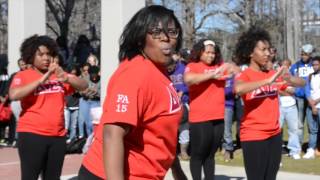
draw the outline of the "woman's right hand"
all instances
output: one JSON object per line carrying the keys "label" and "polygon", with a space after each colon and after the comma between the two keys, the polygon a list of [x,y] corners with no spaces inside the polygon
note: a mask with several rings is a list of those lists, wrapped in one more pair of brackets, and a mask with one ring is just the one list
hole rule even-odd
{"label": "woman's right hand", "polygon": [[286,74],[287,70],[287,68],[283,66],[279,68],[275,74],[268,79],[268,84],[272,84],[273,83],[280,77],[281,77]]}

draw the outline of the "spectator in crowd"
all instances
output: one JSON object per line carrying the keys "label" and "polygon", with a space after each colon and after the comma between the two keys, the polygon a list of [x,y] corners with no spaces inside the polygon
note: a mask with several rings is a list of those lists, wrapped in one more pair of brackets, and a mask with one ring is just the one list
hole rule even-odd
{"label": "spectator in crowd", "polygon": [[90,42],[86,35],[83,34],[79,35],[79,36],[73,52],[73,57],[75,58],[75,62],[81,67],[86,63],[87,59],[92,52],[93,54],[93,49],[91,45],[90,46]]}
{"label": "spectator in crowd", "polygon": [[190,167],[193,180],[198,180],[202,179],[201,172],[203,167],[205,179],[214,179],[215,165],[214,157],[217,150],[221,143],[224,126],[224,113],[225,105],[224,92],[226,73],[230,65],[231,64],[223,63],[219,47],[215,43],[215,42],[209,39],[202,39],[193,46],[190,57],[190,62],[185,69],[184,80],[189,87],[190,105],[189,119],[190,125],[190,132],[191,152]]}
{"label": "spectator in crowd", "polygon": [[179,134],[178,138],[180,146],[180,153],[181,159],[186,160],[190,159],[187,150],[188,152],[189,140],[189,125],[188,121],[189,105],[189,93],[187,85],[184,83],[184,79],[183,78],[186,65],[184,61],[182,60],[180,55],[178,55],[178,59],[171,61],[171,63],[167,67],[170,78],[179,96],[184,108],[183,111],[183,116],[180,122],[179,130]]}
{"label": "spectator in crowd", "polygon": [[53,57],[57,56],[58,50],[55,41],[47,36],[42,36],[34,35],[24,40],[20,49],[22,59],[28,64],[32,64],[32,67],[26,70],[18,72],[13,78],[9,92],[9,96],[11,100],[21,100],[22,112],[19,119],[17,128],[19,138],[18,141],[18,151],[20,159],[21,175],[21,180],[37,180],[40,173],[42,173],[42,179],[60,179],[66,146],[64,120],[63,116],[64,96],[72,92],[74,88],[81,90],[87,88],[87,83],[83,80],[73,75],[65,73],[60,66],[53,62]]}
{"label": "spectator in crowd", "polygon": [[[280,111],[280,128],[284,127],[283,126],[283,123],[286,121],[288,129],[288,135],[289,135],[287,147],[289,150],[289,156],[296,160],[301,158],[300,154],[301,152],[301,145],[299,141],[298,128],[298,112],[296,104],[296,101],[293,94],[294,94],[294,89],[292,86],[288,86],[284,91],[280,90],[279,89]],[[291,65],[291,60],[287,59],[284,59],[281,64],[285,67],[289,69]]]}
{"label": "spectator in crowd", "polygon": [[288,84],[293,86],[304,85],[303,79],[288,75],[286,67],[282,67],[276,72],[267,68],[270,58],[270,36],[266,31],[257,27],[252,27],[240,36],[236,46],[235,55],[240,64],[248,64],[249,67],[237,75],[235,83],[235,92],[239,95],[241,95],[244,102],[244,112],[240,127],[240,136],[243,153],[245,169],[248,180],[255,180],[259,179],[270,180],[275,180],[280,165],[282,145],[281,130],[279,124],[279,108],[278,93],[279,89],[285,89]]}
{"label": "spectator in crowd", "polygon": [[[8,58],[6,54],[0,54],[0,102],[4,104],[4,106],[10,106],[10,101],[8,98],[8,91],[10,82],[7,68],[8,66]],[[14,116],[10,115],[12,116],[5,121],[0,121],[0,145],[6,146],[10,146],[14,143],[15,139],[15,123]],[[8,126],[9,130],[8,134],[6,134],[6,129]]]}
{"label": "spectator in crowd", "polygon": [[85,123],[87,136],[90,136],[93,131],[93,129],[92,118],[90,114],[90,110],[91,108],[100,107],[100,78],[100,68],[97,66],[89,66],[88,72],[89,74],[89,79],[87,79],[88,87],[86,90],[80,92],[81,97],[79,103],[79,110],[80,108],[79,115],[79,123],[81,124],[79,128],[81,128],[80,133],[80,138],[84,137],[83,130],[83,123],[84,125]]}
{"label": "spectator in crowd", "polygon": [[[173,59],[170,63],[167,68],[169,76],[178,94],[183,105],[183,115],[180,121],[179,128],[178,139],[180,150],[180,158],[183,160],[189,160],[190,158],[188,154],[189,139],[189,125],[188,121],[189,105],[189,101],[188,88],[184,82],[183,77],[185,69],[185,65],[184,61],[181,60],[181,57],[179,53],[174,53],[172,57],[173,57]],[[178,158],[177,156],[171,168],[173,176],[175,179],[180,180],[187,179],[187,178],[182,169]],[[177,153],[179,152],[177,149]]]}
{"label": "spectator in crowd", "polygon": [[[68,136],[67,143],[69,143],[77,137],[77,128],[79,113],[79,103],[80,95],[77,91],[67,96],[65,96],[65,99],[66,103],[64,111],[65,121],[65,126],[68,132]],[[71,65],[68,69],[68,71],[67,72],[74,75],[78,77],[81,74],[80,69],[77,65]]]}
{"label": "spectator in crowd", "polygon": [[274,47],[270,47],[270,58],[272,66],[272,69],[276,70],[280,67],[279,60],[277,58],[277,49]]}
{"label": "spectator in crowd", "polygon": [[308,148],[306,154],[302,157],[305,159],[310,159],[315,158],[315,151],[317,144],[317,136],[319,132],[320,118],[320,56],[315,56],[312,61],[312,65],[314,72],[309,75],[305,89],[305,94],[308,101],[307,115],[307,119],[309,131],[309,137]]}
{"label": "spectator in crowd", "polygon": [[[87,121],[80,113],[79,114],[78,124],[79,130],[79,139],[83,138],[86,136],[84,135],[89,136],[92,132],[92,124],[89,118]],[[80,77],[86,81],[88,84],[90,81],[90,79],[89,70],[91,66],[89,63],[85,63],[81,68],[81,73]],[[85,102],[85,98],[82,93],[83,92],[80,92],[81,98],[80,96],[79,105],[79,113],[80,112],[83,111],[87,112],[90,110],[86,109],[85,108],[87,107]],[[83,102],[85,103],[82,103]]]}
{"label": "spectator in crowd", "polygon": [[18,59],[17,63],[19,68],[19,71],[22,71],[27,69],[28,67],[28,66],[23,59],[19,58],[21,59]]}
{"label": "spectator in crowd", "polygon": [[224,123],[224,129],[223,142],[222,146],[224,150],[224,160],[225,162],[229,162],[232,158],[234,149],[232,133],[232,126],[235,115],[235,95],[233,90],[234,88],[234,76],[235,78],[234,74],[233,76],[227,78],[225,84],[225,104]]}
{"label": "spectator in crowd", "polygon": [[[20,101],[11,101],[10,105],[11,105],[12,110],[13,114],[13,118],[12,116],[14,122],[10,122],[11,128],[8,129],[12,129],[9,134],[11,135],[9,136],[13,136],[14,135],[10,133],[15,133],[14,138],[11,138],[13,148],[14,147],[16,147],[16,141],[18,137],[18,133],[16,131],[16,125],[19,118],[19,117],[21,110],[21,106]],[[28,66],[22,58],[18,59],[17,63],[20,71],[26,70],[28,67]],[[11,83],[13,78],[17,72],[11,74],[9,81],[8,86],[9,87]],[[13,139],[15,140],[12,140]]]}
{"label": "spectator in crowd", "polygon": [[[301,59],[291,66],[290,71],[291,74],[295,76],[301,77],[306,80],[307,80],[309,76],[313,71],[312,64],[312,60],[313,46],[310,44],[306,44],[302,46],[301,51]],[[305,96],[305,92],[304,87],[297,87],[294,94],[297,102],[296,104],[298,109],[299,122],[298,127],[299,140],[300,144],[302,144],[304,139],[304,124],[306,116],[306,109],[308,104],[307,100]]]}
{"label": "spectator in crowd", "polygon": [[87,63],[88,63],[92,66],[98,66],[99,65],[99,61],[97,57],[93,54],[90,54],[87,59]]}
{"label": "spectator in crowd", "polygon": [[85,156],[79,172],[79,180],[100,179],[163,179],[168,169],[170,168],[175,157],[176,151],[178,127],[182,112],[182,108],[178,96],[167,75],[166,67],[170,62],[172,53],[180,48],[182,41],[182,36],[181,27],[177,19],[172,11],[161,6],[153,6],[143,8],[137,12],[125,27],[120,40],[119,56],[120,64],[118,68],[112,76],[108,84],[107,93],[103,108],[103,114],[93,142],[89,150]]}

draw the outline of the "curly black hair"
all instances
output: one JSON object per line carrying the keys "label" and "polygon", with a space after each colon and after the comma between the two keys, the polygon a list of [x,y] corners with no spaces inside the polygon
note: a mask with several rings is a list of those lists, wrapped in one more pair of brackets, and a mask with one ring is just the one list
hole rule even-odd
{"label": "curly black hair", "polygon": [[34,58],[36,53],[40,46],[44,46],[49,49],[49,54],[53,57],[55,57],[58,53],[58,47],[56,43],[53,39],[49,37],[44,35],[40,36],[36,34],[32,36],[26,39],[25,39],[20,48],[21,58],[28,64],[33,64]]}
{"label": "curly black hair", "polygon": [[236,64],[240,65],[245,64],[249,64],[251,59],[250,56],[254,50],[254,49],[259,41],[268,42],[270,45],[271,39],[269,33],[265,30],[259,27],[254,26],[249,29],[249,30],[245,32],[240,36],[236,45],[235,51],[234,56],[235,54],[235,58],[234,60]]}
{"label": "curly black hair", "polygon": [[[199,62],[202,54],[205,50],[205,47],[204,42],[208,40],[213,41],[209,39],[201,39],[195,44],[194,44],[189,57],[189,62]],[[223,61],[222,58],[221,52],[219,47],[216,43],[214,47],[215,53],[215,58],[211,65],[213,65],[221,63]]]}

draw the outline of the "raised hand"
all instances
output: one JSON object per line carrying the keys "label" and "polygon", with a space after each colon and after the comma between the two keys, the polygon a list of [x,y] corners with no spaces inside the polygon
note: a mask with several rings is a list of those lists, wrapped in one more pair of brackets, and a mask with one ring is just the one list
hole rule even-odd
{"label": "raised hand", "polygon": [[271,84],[275,82],[278,78],[284,76],[282,75],[286,74],[287,70],[287,68],[283,66],[281,67],[280,67],[274,75],[268,79],[268,83]]}

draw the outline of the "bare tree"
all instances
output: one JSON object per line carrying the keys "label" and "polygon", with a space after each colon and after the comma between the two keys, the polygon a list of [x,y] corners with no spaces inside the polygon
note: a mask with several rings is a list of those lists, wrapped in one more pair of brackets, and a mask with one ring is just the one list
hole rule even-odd
{"label": "bare tree", "polygon": [[285,57],[286,57],[293,60],[297,60],[299,55],[299,51],[298,50],[301,44],[301,8],[302,6],[301,1],[297,0],[284,0],[282,1],[281,2],[281,10],[283,11],[284,19],[284,31],[285,39],[284,43],[286,52]]}
{"label": "bare tree", "polygon": [[0,3],[0,54],[5,54],[7,53],[8,37],[7,30],[8,10],[8,4],[7,0],[1,0]]}
{"label": "bare tree", "polygon": [[69,23],[72,13],[73,9],[75,5],[75,0],[46,0],[47,6],[49,9],[49,10],[53,16],[59,28],[60,32],[59,32],[48,23],[47,22],[47,27],[49,27],[57,36],[61,36],[68,40],[69,27]]}

